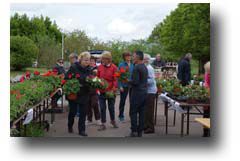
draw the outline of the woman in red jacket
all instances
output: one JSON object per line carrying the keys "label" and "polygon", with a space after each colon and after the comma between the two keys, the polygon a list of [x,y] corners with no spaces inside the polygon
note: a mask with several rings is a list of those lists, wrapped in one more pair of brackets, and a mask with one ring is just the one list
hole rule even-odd
{"label": "woman in red jacket", "polygon": [[117,70],[117,66],[112,63],[112,56],[110,52],[105,51],[102,55],[102,64],[98,67],[97,76],[104,79],[108,82],[108,86],[106,90],[100,90],[99,101],[101,112],[101,120],[102,124],[99,129],[99,131],[105,130],[106,128],[106,102],[108,102],[108,109],[110,114],[111,124],[112,124],[114,128],[118,128],[118,127],[115,120],[115,112],[114,108],[115,104],[115,96],[111,97],[108,96],[107,93],[115,93],[117,88],[117,81],[114,75],[115,74]]}

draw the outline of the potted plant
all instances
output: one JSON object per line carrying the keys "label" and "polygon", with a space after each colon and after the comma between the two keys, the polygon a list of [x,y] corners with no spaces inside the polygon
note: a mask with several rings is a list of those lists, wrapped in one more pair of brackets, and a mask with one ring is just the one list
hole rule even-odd
{"label": "potted plant", "polygon": [[90,86],[91,87],[96,89],[100,89],[103,90],[107,88],[108,86],[107,80],[106,82],[104,79],[103,79],[96,76],[90,76],[86,78],[86,82],[88,82]]}
{"label": "potted plant", "polygon": [[118,78],[119,81],[123,83],[127,83],[129,80],[128,81],[130,74],[129,69],[127,66],[126,68],[122,67],[118,70],[120,71],[117,71],[114,75],[114,77]]}
{"label": "potted plant", "polygon": [[80,86],[81,87],[79,83],[78,79],[74,78],[72,79],[66,80],[65,84],[63,86],[63,90],[65,94],[66,94],[68,99],[71,100],[76,100],[77,98],[77,94],[80,90]]}

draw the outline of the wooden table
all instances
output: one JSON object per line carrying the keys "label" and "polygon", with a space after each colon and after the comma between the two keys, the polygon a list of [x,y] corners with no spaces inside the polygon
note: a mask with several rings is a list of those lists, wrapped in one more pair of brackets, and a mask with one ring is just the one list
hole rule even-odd
{"label": "wooden table", "polygon": [[[210,105],[209,103],[194,103],[194,104],[183,102],[175,101],[178,102],[179,102],[181,107],[184,108],[185,108],[186,112],[182,113],[181,116],[181,136],[185,135],[184,134],[184,117],[187,116],[187,133],[185,134],[189,135],[189,129],[190,119],[190,115],[200,115],[204,116],[204,113],[197,107],[208,107],[209,109]],[[170,106],[169,107],[169,102],[165,101],[162,102],[164,102],[164,106],[165,112],[164,111],[166,118],[165,116],[166,120],[165,129],[165,133],[168,134],[168,109]],[[194,108],[198,111],[196,112],[190,112],[191,107],[192,108]],[[174,100],[173,97],[172,99]]]}
{"label": "wooden table", "polygon": [[195,121],[199,122],[201,124],[205,127],[210,129],[210,118],[195,118]]}

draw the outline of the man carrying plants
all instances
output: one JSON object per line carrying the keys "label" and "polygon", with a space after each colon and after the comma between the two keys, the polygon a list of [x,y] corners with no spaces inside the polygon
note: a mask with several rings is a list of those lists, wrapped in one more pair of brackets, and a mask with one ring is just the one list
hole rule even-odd
{"label": "man carrying plants", "polygon": [[68,129],[69,133],[72,133],[73,131],[74,118],[77,112],[77,107],[79,107],[80,117],[79,115],[78,127],[79,135],[83,136],[87,136],[86,132],[85,131],[85,122],[89,97],[90,88],[87,82],[86,83],[86,78],[91,75],[91,70],[89,66],[90,64],[90,53],[88,52],[84,52],[79,55],[80,63],[76,63],[72,64],[69,70],[66,74],[65,76],[66,82],[64,86],[64,90],[69,100],[71,100],[71,103],[69,104],[70,108],[68,118]]}

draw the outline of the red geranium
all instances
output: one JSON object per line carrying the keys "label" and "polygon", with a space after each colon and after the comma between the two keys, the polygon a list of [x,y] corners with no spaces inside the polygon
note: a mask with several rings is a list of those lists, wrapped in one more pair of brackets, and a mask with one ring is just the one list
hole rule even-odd
{"label": "red geranium", "polygon": [[20,79],[20,82],[24,82],[25,78],[23,75]]}
{"label": "red geranium", "polygon": [[61,83],[63,86],[66,82],[67,81],[63,79],[61,82]]}
{"label": "red geranium", "polygon": [[120,73],[119,72],[115,72],[113,76],[117,78],[120,77]]}
{"label": "red geranium", "polygon": [[31,73],[28,71],[26,73],[26,78],[30,78]]}
{"label": "red geranium", "polygon": [[40,72],[38,71],[34,71],[34,75],[40,75]]}
{"label": "red geranium", "polygon": [[72,74],[70,72],[68,75],[69,80],[70,79],[72,78]]}
{"label": "red geranium", "polygon": [[76,78],[80,78],[80,74],[77,73],[76,76]]}
{"label": "red geranium", "polygon": [[120,73],[125,73],[125,71],[124,67],[121,67],[120,69]]}

